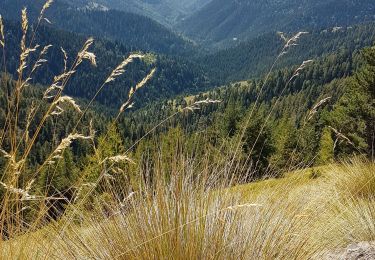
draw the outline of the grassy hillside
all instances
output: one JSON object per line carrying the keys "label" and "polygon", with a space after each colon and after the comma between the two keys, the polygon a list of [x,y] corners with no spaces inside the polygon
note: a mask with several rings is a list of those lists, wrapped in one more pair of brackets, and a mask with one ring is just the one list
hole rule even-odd
{"label": "grassy hillside", "polygon": [[[106,258],[129,259],[171,258],[176,259],[194,259],[215,257],[221,259],[268,259],[272,258],[285,259],[320,259],[329,251],[345,247],[352,242],[369,241],[374,240],[375,202],[373,196],[375,191],[374,180],[375,165],[366,162],[354,161],[352,162],[289,173],[282,179],[268,180],[227,190],[202,189],[208,180],[190,182],[188,176],[173,177],[174,182],[169,186],[159,179],[160,187],[152,197],[145,189],[142,196],[136,193],[125,198],[123,210],[116,212],[109,211],[110,217],[105,217],[106,211],[88,214],[82,212],[81,206],[75,205],[70,214],[57,223],[51,224],[39,231],[26,234],[12,241],[2,242],[2,256],[20,259],[33,258]],[[110,209],[110,205],[103,204],[102,207]],[[105,203],[105,198],[100,198],[101,203]]]}

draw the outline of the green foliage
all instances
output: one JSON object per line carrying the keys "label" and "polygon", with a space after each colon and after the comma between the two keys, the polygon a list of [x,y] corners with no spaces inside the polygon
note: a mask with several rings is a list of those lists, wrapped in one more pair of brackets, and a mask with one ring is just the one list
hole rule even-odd
{"label": "green foliage", "polygon": [[338,143],[336,149],[337,156],[343,156],[354,153],[366,153],[373,156],[374,144],[374,140],[375,102],[374,104],[375,96],[375,52],[373,47],[364,50],[363,53],[365,64],[356,74],[345,82],[345,91],[332,112],[330,116],[330,122],[337,132],[336,133]]}
{"label": "green foliage", "polygon": [[221,119],[218,123],[219,123],[219,127],[221,128],[222,135],[224,138],[229,137],[233,137],[234,135],[238,130],[239,126],[238,126],[241,114],[241,104],[237,103],[232,99],[230,99]]}
{"label": "green foliage", "polygon": [[[302,36],[298,41],[298,46],[289,50],[287,54],[282,56],[275,68],[280,68],[289,67],[301,63],[305,60],[314,59],[324,56],[328,56],[331,66],[321,67],[317,73],[325,77],[330,76],[332,79],[336,77],[348,76],[357,65],[352,56],[356,54],[356,50],[372,45],[375,40],[375,27],[373,23],[361,24],[348,28],[343,28],[338,31],[326,30],[328,31],[313,31],[308,34]],[[247,80],[254,77],[259,77],[267,72],[280,52],[285,43],[275,32],[260,35],[254,39],[242,42],[236,46],[203,56],[198,56],[198,61],[206,66],[212,78],[218,80],[222,83],[243,80]]]}
{"label": "green foliage", "polygon": [[273,142],[275,145],[275,150],[270,159],[271,168],[277,172],[280,172],[280,170],[288,170],[287,168],[291,165],[295,164],[295,159],[293,158],[295,155],[297,147],[297,134],[298,134],[296,129],[295,124],[292,120],[286,117],[283,117],[274,125],[272,133]]}
{"label": "green foliage", "polygon": [[[212,85],[201,66],[187,59],[177,56],[170,56],[152,54],[147,56],[146,63],[136,61],[128,66],[126,72],[105,88],[101,92],[96,99],[97,102],[109,108],[118,110],[123,103],[127,100],[129,89],[134,86],[147,75],[150,70],[150,63],[155,61],[157,55],[157,61],[151,66],[157,68],[155,75],[148,85],[147,90],[141,89],[136,98],[136,106],[140,107],[144,104],[186,93],[194,93],[205,90]],[[97,39],[92,47],[92,51],[96,56],[98,66],[94,67],[83,63],[79,70],[66,87],[64,92],[68,95],[90,100],[112,71],[135,49],[131,46],[112,41]],[[59,75],[64,67],[64,56],[61,50],[62,46],[68,54],[68,68],[71,64],[87,38],[87,37],[42,26],[41,26],[33,40],[42,46],[53,44],[45,58],[48,62],[48,66],[40,68],[34,75],[33,82],[49,86],[55,75]],[[18,25],[7,21],[5,25],[7,34],[12,36],[7,38],[6,59],[7,71],[15,76],[17,75],[19,51],[18,45],[21,39]],[[31,55],[30,60],[31,64],[36,61],[37,57]],[[1,58],[4,50],[0,49]]]}
{"label": "green foliage", "polygon": [[332,130],[327,127],[326,126],[323,130],[322,135],[320,141],[319,153],[318,154],[317,163],[323,165],[328,164],[333,162],[334,158],[334,148],[335,144],[333,139],[332,136]]}
{"label": "green foliage", "polygon": [[271,134],[271,130],[269,126],[264,120],[265,116],[261,114],[252,117],[248,125],[244,125],[245,129],[243,143],[243,151],[245,155],[246,161],[250,160],[249,164],[252,169],[251,177],[254,178],[260,177],[264,174],[268,167],[268,162],[269,158],[274,151],[274,147],[272,141]]}
{"label": "green foliage", "polygon": [[104,171],[106,171],[106,167],[112,163],[108,159],[117,155],[124,154],[125,148],[123,144],[122,139],[116,127],[112,124],[108,126],[106,131],[98,137],[96,145],[92,154],[88,155],[87,161],[89,162],[84,171],[84,179],[85,183],[96,183],[100,178]]}
{"label": "green foliage", "polygon": [[72,186],[72,184],[77,183],[80,176],[80,172],[75,165],[72,151],[70,149],[66,149],[63,154],[63,158],[59,160],[57,164],[51,166],[44,169],[38,179],[38,186],[42,188],[41,192],[49,196],[62,197],[66,194]]}

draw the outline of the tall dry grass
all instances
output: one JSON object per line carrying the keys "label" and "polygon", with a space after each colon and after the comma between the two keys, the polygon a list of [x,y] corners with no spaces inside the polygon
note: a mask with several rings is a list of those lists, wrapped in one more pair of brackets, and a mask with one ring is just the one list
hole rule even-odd
{"label": "tall dry grass", "polygon": [[339,245],[344,247],[351,243],[366,241],[374,241],[375,237],[375,227],[374,223],[375,213],[375,188],[374,184],[375,176],[375,165],[362,159],[356,159],[339,165],[334,165],[328,168],[330,182],[322,188],[330,192],[325,195],[330,197],[327,201],[327,208],[322,215],[322,219],[324,219],[326,227],[321,226],[320,231],[322,237],[325,241]]}
{"label": "tall dry grass", "polygon": [[3,244],[3,254],[21,259],[35,258],[70,259],[269,259],[320,259],[325,252],[348,245],[353,242],[373,240],[375,235],[374,218],[374,202],[372,198],[354,197],[349,191],[340,189],[342,185],[356,183],[355,178],[348,184],[346,177],[355,171],[358,176],[374,170],[374,165],[367,162],[357,161],[348,163],[344,166],[336,165],[322,169],[322,177],[310,180],[309,173],[293,173],[284,180],[275,180],[275,185],[267,189],[267,183],[257,183],[259,190],[252,190],[252,184],[241,188],[246,192],[251,191],[245,196],[236,189],[226,189],[224,183],[204,177],[209,175],[203,172],[201,176],[192,176],[195,164],[180,157],[178,165],[182,165],[179,175],[175,174],[169,182],[159,176],[152,189],[147,185],[117,203],[103,198],[98,208],[89,212],[81,211],[75,212],[74,220],[65,225],[64,219],[35,232],[31,232]]}

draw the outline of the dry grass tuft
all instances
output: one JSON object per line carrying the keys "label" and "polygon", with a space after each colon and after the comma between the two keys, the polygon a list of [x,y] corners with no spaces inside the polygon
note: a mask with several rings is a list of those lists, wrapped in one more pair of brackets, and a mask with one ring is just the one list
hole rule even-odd
{"label": "dry grass tuft", "polygon": [[5,46],[5,41],[4,30],[4,26],[2,17],[0,14],[0,44],[3,49]]}
{"label": "dry grass tuft", "polygon": [[[137,191],[124,194],[124,199],[118,200],[109,193],[104,197],[98,197],[96,210],[89,212],[85,211],[76,204],[71,205],[72,210],[67,217],[34,233],[29,233],[3,245],[3,252],[21,259],[57,258],[130,259],[295,259],[320,259],[325,252],[348,245],[353,242],[375,240],[375,200],[370,196],[354,197],[351,190],[341,188],[356,181],[350,177],[367,176],[373,172],[374,164],[359,161],[322,168],[322,176],[317,179],[308,179],[309,171],[302,171],[288,174],[286,179],[270,180],[244,186],[240,189],[225,189],[226,183],[208,178],[208,172],[203,172],[198,176],[193,174],[199,159],[185,158],[177,155],[173,164],[180,167],[174,170],[180,174],[171,174],[168,180],[162,169],[154,169],[160,173],[152,184],[141,181]],[[86,183],[88,189],[97,187],[96,183]],[[117,162],[125,158],[112,158]],[[86,203],[82,192],[82,202]],[[243,195],[247,189],[247,196]]]}
{"label": "dry grass tuft", "polygon": [[180,161],[180,165],[185,165],[185,169],[179,169],[186,174],[175,175],[168,181],[159,176],[151,189],[147,184],[139,191],[130,193],[120,202],[110,205],[108,199],[103,199],[97,212],[88,214],[81,211],[75,213],[80,222],[72,222],[61,232],[62,226],[57,223],[35,233],[6,244],[7,248],[43,237],[41,241],[32,249],[26,246],[29,257],[39,255],[35,258],[79,258],[148,259],[152,258],[165,259],[319,259],[325,251],[345,246],[352,242],[375,240],[375,203],[374,199],[353,198],[349,192],[343,191],[338,193],[338,179],[340,175],[370,171],[375,165],[359,162],[344,165],[334,165],[324,170],[323,177],[316,180],[307,180],[308,173],[298,172],[288,175],[287,180],[276,180],[271,188],[267,188],[268,181],[249,185],[247,190],[256,185],[258,190],[245,198],[236,190],[221,189],[223,184],[212,185],[211,181],[202,176],[197,178],[190,175],[194,163]]}
{"label": "dry grass tuft", "polygon": [[370,200],[375,199],[375,165],[370,163],[361,163],[360,159],[356,159],[349,163],[344,163],[340,165],[331,170],[336,173],[337,178],[336,183],[337,190],[349,195],[350,197]]}
{"label": "dry grass tuft", "polygon": [[115,68],[108,77],[105,82],[105,84],[115,81],[116,78],[122,75],[125,71],[126,66],[134,61],[134,59],[141,59],[145,57],[145,55],[141,54],[132,54],[128,57]]}

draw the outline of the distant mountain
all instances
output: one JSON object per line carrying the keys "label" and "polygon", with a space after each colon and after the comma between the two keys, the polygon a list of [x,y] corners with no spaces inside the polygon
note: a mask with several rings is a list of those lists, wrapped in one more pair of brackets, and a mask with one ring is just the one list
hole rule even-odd
{"label": "distant mountain", "polygon": [[[193,45],[169,29],[147,17],[133,13],[114,10],[110,10],[104,5],[91,2],[86,4],[85,0],[76,1],[73,6],[66,0],[56,0],[51,8],[47,10],[46,15],[52,23],[50,26],[78,33],[119,41],[137,50],[152,51],[160,53],[177,55],[189,54],[193,49]],[[45,0],[4,0],[0,2],[0,12],[6,19],[16,20],[20,20],[20,11],[22,7],[26,6],[31,20],[35,20]],[[43,24],[48,24],[44,20]]]}
{"label": "distant mountain", "polygon": [[188,36],[203,42],[212,43],[225,43],[244,40],[255,37],[265,32],[277,30],[283,31],[310,30],[316,28],[339,26],[346,26],[361,22],[375,19],[375,0],[263,0],[214,0],[203,8],[179,24],[178,27]]}
{"label": "distant mountain", "polygon": [[77,0],[79,1],[71,0],[63,0],[75,5],[100,6],[139,14],[147,16],[167,26],[171,26],[197,11],[212,0]]}

